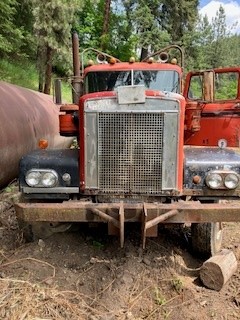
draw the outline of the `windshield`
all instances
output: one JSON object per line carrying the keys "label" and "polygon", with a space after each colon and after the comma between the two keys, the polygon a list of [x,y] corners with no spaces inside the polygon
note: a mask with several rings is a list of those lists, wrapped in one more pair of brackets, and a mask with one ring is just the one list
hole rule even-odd
{"label": "windshield", "polygon": [[128,71],[115,71],[93,72],[88,73],[85,79],[85,93],[89,93],[105,91],[114,91],[118,86],[139,85],[144,85],[147,89],[156,90],[166,91],[179,93],[180,89],[180,84],[179,75],[176,71],[170,70],[130,70]]}

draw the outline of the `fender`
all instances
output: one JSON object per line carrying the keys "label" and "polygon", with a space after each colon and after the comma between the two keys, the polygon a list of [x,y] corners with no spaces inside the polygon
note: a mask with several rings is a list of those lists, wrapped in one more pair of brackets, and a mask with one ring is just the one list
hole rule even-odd
{"label": "fender", "polygon": [[[46,199],[55,197],[64,199],[69,198],[68,194],[79,193],[78,154],[78,149],[62,149],[60,150],[37,150],[23,157],[20,162],[20,174],[19,178],[20,186],[20,191],[23,191],[25,195],[29,198],[42,198]],[[53,170],[57,173],[58,179],[58,183],[54,188],[32,187],[28,186],[25,180],[26,173],[32,169],[41,169],[39,170],[49,169]],[[63,176],[66,172],[70,177],[70,181],[64,181]]]}

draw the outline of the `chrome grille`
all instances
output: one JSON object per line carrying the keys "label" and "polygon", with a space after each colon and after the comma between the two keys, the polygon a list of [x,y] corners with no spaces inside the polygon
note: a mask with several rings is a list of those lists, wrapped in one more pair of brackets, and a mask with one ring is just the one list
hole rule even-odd
{"label": "chrome grille", "polygon": [[98,113],[98,176],[99,190],[103,192],[114,192],[154,194],[162,190],[162,183],[163,139],[164,117],[163,113],[106,113]]}

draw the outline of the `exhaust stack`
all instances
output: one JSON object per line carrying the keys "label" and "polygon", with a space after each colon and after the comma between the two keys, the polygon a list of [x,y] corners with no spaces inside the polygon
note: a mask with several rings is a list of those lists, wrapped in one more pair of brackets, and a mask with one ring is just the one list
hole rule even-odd
{"label": "exhaust stack", "polygon": [[79,47],[79,38],[77,33],[75,32],[73,32],[72,37],[72,48],[73,64],[73,68],[74,76],[72,82],[72,99],[74,104],[78,104],[80,96],[82,95],[83,88],[82,83],[82,79],[80,71],[80,66]]}

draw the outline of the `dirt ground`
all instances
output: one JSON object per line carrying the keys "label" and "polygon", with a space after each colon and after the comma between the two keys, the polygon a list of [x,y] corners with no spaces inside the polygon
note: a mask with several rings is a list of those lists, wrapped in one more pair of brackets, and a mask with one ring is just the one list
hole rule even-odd
{"label": "dirt ground", "polygon": [[[240,319],[240,267],[220,292],[209,290],[202,285],[198,277],[203,260],[197,258],[192,255],[186,229],[161,229],[158,238],[147,239],[147,247],[143,252],[141,245],[139,226],[130,226],[126,233],[125,247],[121,250],[118,238],[108,236],[105,227],[85,227],[81,226],[75,231],[55,234],[47,239],[29,243],[24,243],[15,215],[13,204],[17,199],[17,188],[14,184],[0,193],[0,319],[19,320],[31,319],[40,320],[66,319],[111,320],[170,319],[174,320],[189,319]],[[226,223],[224,231],[224,247],[233,250],[240,263],[240,223]]]}

